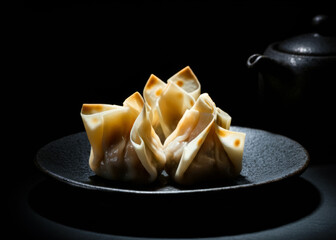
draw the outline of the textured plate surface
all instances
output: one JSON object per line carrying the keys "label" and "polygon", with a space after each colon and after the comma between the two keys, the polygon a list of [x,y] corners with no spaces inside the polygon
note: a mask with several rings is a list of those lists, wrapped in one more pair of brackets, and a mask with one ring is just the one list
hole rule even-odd
{"label": "textured plate surface", "polygon": [[172,194],[195,193],[221,191],[233,189],[251,187],[278,181],[300,174],[305,170],[308,165],[309,159],[308,153],[299,143],[284,136],[261,130],[241,127],[236,127],[232,126],[231,130],[246,133],[246,137],[243,161],[243,168],[240,177],[231,181],[219,183],[212,185],[193,186],[192,188],[187,188],[176,185],[170,182],[164,173],[155,183],[148,186],[137,186],[105,180],[97,176],[89,167],[88,161],[90,152],[90,145],[85,132],[70,135],[54,141],[48,144],[39,150],[36,156],[35,163],[42,171],[59,180],[74,186],[93,190],[113,192],[120,192],[136,194]]}

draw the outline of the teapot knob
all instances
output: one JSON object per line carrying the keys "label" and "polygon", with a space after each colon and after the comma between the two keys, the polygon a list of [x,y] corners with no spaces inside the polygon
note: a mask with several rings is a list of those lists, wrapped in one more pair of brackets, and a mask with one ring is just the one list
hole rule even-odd
{"label": "teapot knob", "polygon": [[335,17],[324,15],[316,15],[312,20],[312,25],[318,34],[328,36],[332,36],[336,35],[335,24],[336,24]]}

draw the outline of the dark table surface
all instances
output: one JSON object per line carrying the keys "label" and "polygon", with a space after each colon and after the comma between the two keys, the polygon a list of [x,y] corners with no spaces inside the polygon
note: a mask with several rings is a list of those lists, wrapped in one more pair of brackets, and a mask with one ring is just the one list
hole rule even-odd
{"label": "dark table surface", "polygon": [[5,207],[10,210],[9,231],[14,238],[20,235],[33,239],[119,239],[174,238],[250,239],[336,239],[336,174],[336,164],[313,164],[299,177],[266,186],[249,189],[212,194],[202,196],[166,197],[132,197],[128,195],[108,194],[82,190],[65,185],[47,177],[34,170],[24,182],[15,183],[10,192],[9,202]]}

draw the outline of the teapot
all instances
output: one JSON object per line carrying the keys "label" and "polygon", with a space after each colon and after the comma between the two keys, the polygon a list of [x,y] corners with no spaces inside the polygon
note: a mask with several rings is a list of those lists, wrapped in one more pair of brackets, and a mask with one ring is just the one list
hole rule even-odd
{"label": "teapot", "polygon": [[[294,138],[298,138],[304,142],[309,138],[308,132],[318,129],[324,126],[329,128],[336,124],[334,114],[335,106],[333,106],[335,92],[336,72],[336,28],[335,19],[330,16],[318,15],[313,18],[312,22],[315,32],[292,37],[280,42],[274,42],[267,47],[263,54],[254,54],[249,57],[247,61],[248,68],[255,69],[258,73],[258,85],[261,113],[265,123],[276,125],[280,130],[287,134],[290,133],[294,134]],[[306,145],[314,145],[315,143],[310,142]],[[331,132],[336,133],[334,126]]]}

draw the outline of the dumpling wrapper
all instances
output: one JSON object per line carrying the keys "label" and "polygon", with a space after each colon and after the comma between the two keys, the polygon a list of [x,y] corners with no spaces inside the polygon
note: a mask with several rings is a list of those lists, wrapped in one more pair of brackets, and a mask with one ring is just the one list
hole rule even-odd
{"label": "dumpling wrapper", "polygon": [[194,106],[190,109],[185,111],[175,130],[171,134],[164,142],[164,146],[166,157],[166,171],[173,180],[180,184],[186,184],[186,185],[214,180],[230,178],[238,176],[242,168],[242,163],[245,135],[244,133],[234,132],[229,130],[231,118],[228,114],[215,106],[209,95],[205,93],[200,96]]}
{"label": "dumpling wrapper", "polygon": [[83,104],[81,115],[91,147],[89,162],[90,167],[97,175],[107,179],[133,182],[138,183],[148,183],[154,181],[161,172],[165,164],[165,157],[159,137],[155,133],[150,123],[148,111],[140,94],[136,92],[124,101],[123,106],[103,104]]}
{"label": "dumpling wrapper", "polygon": [[143,93],[145,101],[147,102],[151,109],[151,117],[152,125],[162,141],[163,142],[175,129],[178,123],[186,110],[192,107],[200,94],[200,83],[190,67],[186,67],[170,78],[168,79],[167,84],[154,75],[152,73],[146,84]]}
{"label": "dumpling wrapper", "polygon": [[124,101],[123,106],[103,104],[83,104],[81,114],[91,146],[91,150],[89,162],[91,169],[98,175],[108,179],[127,181],[137,183],[147,183],[155,181],[164,167],[172,179],[181,184],[192,184],[216,179],[229,178],[239,175],[242,167],[242,160],[245,138],[245,134],[230,131],[231,117],[215,105],[207,93],[200,95],[200,83],[190,68],[186,67],[167,80],[167,85],[153,74],[149,78],[143,92],[145,103],[139,93],[135,93]]}

